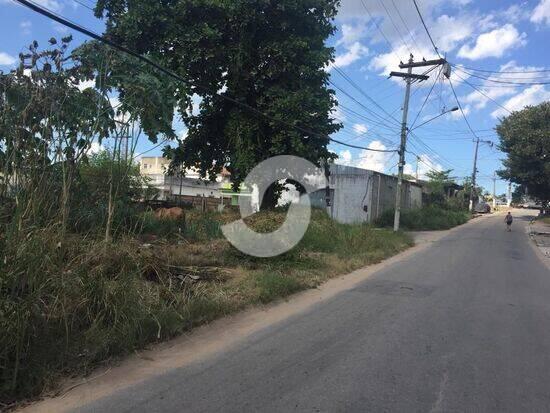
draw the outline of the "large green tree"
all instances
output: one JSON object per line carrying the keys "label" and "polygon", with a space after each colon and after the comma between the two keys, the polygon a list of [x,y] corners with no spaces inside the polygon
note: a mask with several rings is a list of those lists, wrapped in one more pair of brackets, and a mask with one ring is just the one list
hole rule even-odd
{"label": "large green tree", "polygon": [[501,120],[496,129],[500,139],[500,149],[508,156],[503,162],[505,169],[498,171],[499,176],[527,188],[528,194],[544,202],[550,201],[550,102],[545,102],[535,106],[531,106],[512,114]]}
{"label": "large green tree", "polygon": [[[274,155],[287,154],[298,155],[319,164],[322,159],[335,157],[327,149],[329,135],[341,127],[331,117],[331,110],[336,104],[334,92],[327,87],[329,75],[326,68],[333,58],[333,49],[325,43],[334,30],[333,20],[339,0],[98,0],[95,15],[106,18],[106,36],[150,58],[181,76],[186,82],[175,82],[164,75],[150,73],[162,87],[157,89],[177,111],[187,126],[189,132],[176,149],[166,152],[172,158],[174,168],[196,167],[204,177],[214,178],[225,166],[229,171],[236,187],[257,163]],[[149,136],[161,133],[173,137],[172,120],[164,107],[156,115],[154,105],[147,108],[148,116],[159,121],[151,128],[144,128]],[[128,76],[115,86],[124,93],[134,83],[134,76]],[[192,96],[200,101],[199,111],[192,111]],[[134,100],[134,108],[139,111],[141,104]]]}

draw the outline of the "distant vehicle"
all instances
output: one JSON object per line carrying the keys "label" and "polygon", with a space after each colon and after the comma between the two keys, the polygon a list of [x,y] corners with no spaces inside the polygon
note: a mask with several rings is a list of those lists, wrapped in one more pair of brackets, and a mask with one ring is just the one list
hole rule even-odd
{"label": "distant vehicle", "polygon": [[542,206],[541,202],[535,200],[529,197],[524,196],[522,200],[523,201],[520,205],[520,207],[527,209],[538,209],[542,208]]}
{"label": "distant vehicle", "polygon": [[475,206],[474,211],[478,213],[489,213],[491,212],[491,208],[489,204],[483,201],[482,201]]}

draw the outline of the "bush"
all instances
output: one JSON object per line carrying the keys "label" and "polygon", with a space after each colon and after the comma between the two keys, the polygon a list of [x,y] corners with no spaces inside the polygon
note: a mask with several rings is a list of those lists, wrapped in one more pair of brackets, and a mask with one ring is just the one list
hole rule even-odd
{"label": "bush", "polygon": [[[400,217],[400,224],[402,228],[410,230],[439,230],[448,229],[467,222],[470,216],[468,212],[461,210],[454,210],[431,206],[412,210],[402,210]],[[376,222],[376,224],[382,227],[392,227],[394,219],[394,210],[385,210]]]}

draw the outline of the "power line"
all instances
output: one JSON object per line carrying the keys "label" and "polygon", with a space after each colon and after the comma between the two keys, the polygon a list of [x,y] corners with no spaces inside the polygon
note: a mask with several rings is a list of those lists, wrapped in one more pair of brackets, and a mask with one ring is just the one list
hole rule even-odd
{"label": "power line", "polygon": [[428,36],[434,49],[439,57],[441,58],[441,56],[437,47],[434,42],[432,37],[425,22],[416,0],[413,0],[414,5],[416,9],[421,21]]}
{"label": "power line", "polygon": [[[413,34],[413,31],[410,30],[399,9],[396,4],[394,0],[391,0],[393,6],[396,11],[408,34],[412,41],[412,45],[417,45],[417,44],[416,40]],[[417,50],[420,52],[420,56],[422,54],[420,50],[417,46]]]}
{"label": "power line", "polygon": [[94,9],[86,4],[79,0],[72,0],[72,1],[81,6],[86,8],[91,11],[94,12]]}
{"label": "power line", "polygon": [[458,74],[456,75],[465,83],[481,94],[485,97],[490,100],[495,104],[509,113],[512,114],[512,111],[511,111],[507,108],[488,95],[465,79],[463,78]]}
{"label": "power line", "polygon": [[345,146],[357,149],[367,150],[375,152],[394,153],[398,151],[396,150],[387,150],[377,149],[360,146],[349,144],[335,139],[331,139],[332,142]]}
{"label": "power line", "polygon": [[390,49],[397,58],[399,60],[400,58],[394,50],[393,52],[393,47],[391,43],[381,28],[376,20],[370,12],[365,3],[364,0],[360,0],[364,8],[368,14],[370,18],[374,23],[377,29],[382,36],[384,38]]}
{"label": "power line", "polygon": [[387,14],[396,32],[399,36],[405,47],[409,52],[410,53],[412,53],[411,48],[404,38],[404,37],[399,29],[395,23],[395,22],[389,11],[382,0],[378,0],[379,4],[383,7]]}
{"label": "power line", "polygon": [[459,108],[462,115],[470,131],[475,138],[479,139],[470,124],[465,114],[461,104],[459,100],[451,80],[450,77],[448,78],[451,89]]}
{"label": "power line", "polygon": [[467,71],[455,66],[455,69],[468,75],[477,78],[487,81],[500,84],[517,85],[525,85],[529,86],[534,85],[545,85],[550,84],[550,81],[532,82],[520,82],[508,80],[504,80],[496,79],[489,77],[481,76]]}
{"label": "power line", "polygon": [[545,73],[550,72],[550,69],[533,70],[517,71],[497,71],[481,69],[474,68],[461,65],[458,65],[454,63],[449,63],[453,66],[456,67],[461,67],[467,70],[471,70],[471,71],[488,73],[503,74],[516,74],[537,73]]}
{"label": "power line", "polygon": [[[384,114],[389,115],[389,113],[374,99],[363,90],[346,74],[340,69],[336,67],[335,70],[349,83],[374,105],[384,113]],[[380,115],[374,112],[370,109],[365,106],[333,83],[329,81],[332,85],[336,87],[349,97],[366,109],[375,116],[378,117],[384,121],[384,118]],[[399,121],[392,117],[391,117],[397,125],[399,125]]]}
{"label": "power line", "polygon": [[[370,118],[365,115],[358,114],[357,112],[354,112],[356,115],[360,116],[366,120],[387,129],[394,129],[398,127],[397,125],[387,123],[387,120],[381,115],[375,112],[354,97],[343,89],[335,84],[331,81],[328,82],[355,103],[372,116],[376,118],[374,119]],[[339,106],[353,112],[353,111],[345,106],[339,103]]]}
{"label": "power line", "polygon": [[[146,57],[122,45],[103,37],[92,31],[57,14],[46,8],[40,6],[34,2],[29,0],[13,0],[42,15],[63,25],[79,32],[100,42],[108,45],[113,48],[132,56],[156,69],[174,79],[186,84],[189,84],[184,78]],[[301,127],[270,116],[251,106],[228,96],[217,92],[213,92],[204,86],[198,85],[192,85],[196,88],[217,96],[234,104],[272,121],[276,122],[289,128],[297,130],[305,134],[319,137],[343,145],[348,144],[332,139],[329,135],[325,136],[306,129]],[[360,149],[373,150],[369,148],[364,148],[360,147]]]}
{"label": "power line", "polygon": [[423,102],[419,111],[418,112],[409,129],[412,130],[422,111],[437,82],[441,73],[441,68],[438,74],[435,79],[435,80],[430,89]]}

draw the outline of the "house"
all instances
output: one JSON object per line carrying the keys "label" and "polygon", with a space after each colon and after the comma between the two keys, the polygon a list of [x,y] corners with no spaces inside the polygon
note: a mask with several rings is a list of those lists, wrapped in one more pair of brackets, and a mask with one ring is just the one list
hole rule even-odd
{"label": "house", "polygon": [[[321,189],[310,194],[311,203],[316,207],[327,208],[331,217],[342,223],[374,222],[385,210],[394,209],[397,186],[397,177],[370,170],[354,167],[335,164],[331,164],[329,180],[329,207],[326,206],[326,189]],[[414,182],[403,180],[401,202],[401,209],[413,209],[422,207],[422,187]]]}
{"label": "house", "polygon": [[178,203],[191,204],[202,209],[215,209],[221,205],[237,205],[238,201],[238,196],[242,196],[247,194],[236,193],[232,190],[229,178],[230,174],[225,170],[220,174],[215,181],[208,181],[201,178],[197,171],[190,169],[186,170],[184,176],[171,175],[167,175],[170,160],[162,157],[142,157],[140,160],[140,170],[141,174],[149,179],[149,184],[156,188],[158,192],[157,200]]}

